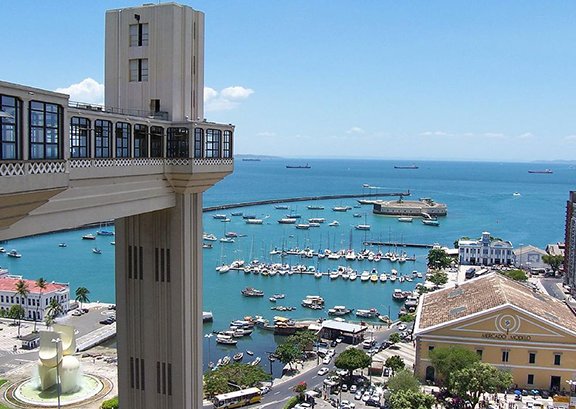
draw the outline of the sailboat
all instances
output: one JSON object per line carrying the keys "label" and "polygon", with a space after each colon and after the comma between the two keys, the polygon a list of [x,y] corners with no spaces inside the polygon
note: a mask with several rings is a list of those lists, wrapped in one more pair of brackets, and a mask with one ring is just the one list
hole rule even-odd
{"label": "sailboat", "polygon": [[371,226],[368,224],[367,223],[367,216],[365,213],[364,217],[365,219],[364,224],[359,224],[355,226],[355,229],[360,230],[365,230],[363,231],[370,230]]}

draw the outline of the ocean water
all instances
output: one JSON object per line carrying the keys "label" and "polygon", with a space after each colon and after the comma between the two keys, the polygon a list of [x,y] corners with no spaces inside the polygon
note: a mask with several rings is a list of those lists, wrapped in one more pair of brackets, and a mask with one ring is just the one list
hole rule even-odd
{"label": "ocean water", "polygon": [[[393,165],[410,163],[370,160],[311,160],[303,161],[271,159],[258,162],[236,161],[234,173],[204,194],[204,206],[229,203],[305,196],[410,191],[412,199],[428,197],[448,205],[448,216],[440,219],[440,227],[425,226],[416,218],[413,223],[399,223],[396,218],[373,215],[370,206],[355,207],[358,203],[352,199],[288,203],[289,210],[276,210],[273,204],[218,212],[227,214],[232,220],[227,223],[212,218],[213,213],[205,213],[203,230],[222,238],[226,232],[236,232],[241,236],[232,243],[213,242],[213,248],[204,250],[204,309],[214,313],[214,323],[204,325],[206,335],[217,329],[225,329],[230,321],[249,315],[262,315],[268,318],[278,315],[294,318],[327,318],[326,310],[316,311],[300,308],[300,302],[307,295],[321,295],[326,301],[326,306],[345,305],[350,308],[376,308],[383,313],[396,317],[399,307],[390,297],[394,288],[413,289],[417,282],[391,283],[349,282],[294,275],[267,277],[232,271],[220,275],[214,268],[237,259],[303,264],[325,272],[346,264],[359,271],[376,269],[380,272],[389,272],[392,267],[404,274],[425,270],[426,249],[404,249],[417,260],[402,264],[383,261],[379,263],[334,261],[271,256],[270,250],[309,247],[316,250],[361,249],[364,240],[395,241],[400,246],[380,249],[402,251],[401,243],[436,243],[449,246],[461,236],[478,237],[485,230],[518,246],[531,244],[541,248],[564,239],[565,206],[569,191],[575,188],[576,170],[568,165],[553,165],[554,174],[529,174],[527,170],[553,167],[548,164],[461,162],[420,162],[417,170],[394,169]],[[114,302],[114,248],[110,243],[114,238],[99,236],[95,242],[80,239],[82,235],[96,229],[62,232],[15,240],[1,244],[8,249],[16,248],[24,256],[19,260],[0,255],[0,266],[34,280],[41,276],[48,280],[70,283],[72,291],[79,286],[88,287],[92,301]],[[247,348],[263,358],[275,348],[275,336],[256,329],[252,336],[241,339],[235,348],[216,345],[213,338],[205,338],[205,363]],[[310,217],[323,217],[327,221],[321,227],[298,231],[294,225],[281,225],[276,222],[290,212],[300,213],[303,221]],[[270,310],[273,305],[268,299],[273,293],[285,293],[287,297],[276,304],[299,307],[294,311],[282,313]],[[234,210],[264,218],[263,225],[247,225],[241,217],[229,215]],[[265,291],[264,298],[245,298],[239,291],[248,285]],[[311,169],[286,169],[285,164],[301,164],[310,163]],[[357,231],[352,226],[366,222],[372,226],[370,232]],[[332,212],[332,206],[352,206],[347,213]],[[308,204],[324,205],[326,210],[307,210]],[[103,250],[100,256],[91,252],[94,245]],[[339,227],[327,226],[333,220],[339,220]],[[379,189],[365,189],[362,184],[368,184]],[[67,248],[58,247],[59,242],[67,242]]]}

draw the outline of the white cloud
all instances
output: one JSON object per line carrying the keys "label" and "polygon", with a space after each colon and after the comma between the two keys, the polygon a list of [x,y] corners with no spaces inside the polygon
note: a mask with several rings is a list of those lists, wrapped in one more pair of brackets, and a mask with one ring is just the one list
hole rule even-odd
{"label": "white cloud", "polygon": [[70,95],[70,100],[73,101],[90,103],[95,104],[104,104],[104,85],[99,83],[91,78],[86,78],[80,82],[65,88],[57,88],[54,92],[64,93]]}
{"label": "white cloud", "polygon": [[204,87],[204,103],[206,112],[229,110],[236,108],[239,104],[241,100],[247,99],[250,95],[254,93],[254,90],[240,86],[231,86],[218,91],[209,87]]}
{"label": "white cloud", "polygon": [[533,134],[529,132],[526,132],[517,136],[519,137],[517,138],[522,139],[533,139],[535,136]]}
{"label": "white cloud", "polygon": [[427,131],[420,133],[420,136],[448,136],[448,133],[441,131]]}
{"label": "white cloud", "polygon": [[353,127],[346,131],[347,134],[363,134],[365,133],[364,129],[363,129],[359,127]]}

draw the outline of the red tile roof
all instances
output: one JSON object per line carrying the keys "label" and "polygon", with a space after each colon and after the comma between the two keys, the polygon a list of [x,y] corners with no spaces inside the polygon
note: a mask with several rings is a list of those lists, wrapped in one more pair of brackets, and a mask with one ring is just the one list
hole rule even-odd
{"label": "red tile roof", "polygon": [[[8,277],[0,277],[0,291],[16,291],[16,283],[21,279],[13,277],[6,276]],[[68,287],[66,285],[54,283],[46,283],[46,288],[43,292],[43,294],[60,290],[66,289]],[[40,294],[40,288],[36,286],[35,280],[25,279],[24,280],[26,283],[31,294]]]}

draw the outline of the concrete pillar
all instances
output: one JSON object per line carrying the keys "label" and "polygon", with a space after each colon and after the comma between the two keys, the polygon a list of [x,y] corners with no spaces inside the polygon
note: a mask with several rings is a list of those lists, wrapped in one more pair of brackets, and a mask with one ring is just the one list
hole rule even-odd
{"label": "concrete pillar", "polygon": [[174,208],[124,218],[116,220],[116,285],[119,401],[120,406],[133,409],[196,409],[202,406],[202,193],[176,193],[176,204]]}

